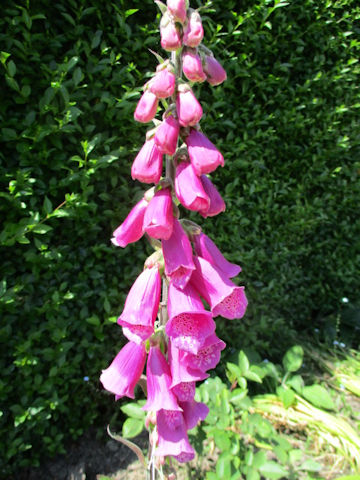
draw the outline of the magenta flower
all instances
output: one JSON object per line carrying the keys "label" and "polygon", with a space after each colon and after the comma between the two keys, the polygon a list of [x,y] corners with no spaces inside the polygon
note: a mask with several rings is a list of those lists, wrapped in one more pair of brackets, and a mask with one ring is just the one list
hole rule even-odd
{"label": "magenta flower", "polygon": [[113,233],[112,243],[117,246],[124,247],[131,243],[138,241],[142,237],[143,233],[143,223],[145,212],[149,203],[143,198],[134,206],[124,221]]}
{"label": "magenta flower", "polygon": [[180,23],[184,23],[186,19],[186,0],[167,0],[167,6],[169,11],[176,21],[179,21]]}
{"label": "magenta flower", "polygon": [[206,260],[200,257],[194,257],[194,263],[196,268],[191,277],[191,284],[205,300],[209,304],[214,317],[220,315],[229,319],[242,318],[245,313],[248,302],[244,291],[244,287],[237,286]]}
{"label": "magenta flower", "polygon": [[180,462],[187,462],[193,459],[195,455],[195,452],[192,446],[190,445],[186,431],[186,426],[184,420],[177,428],[173,429],[169,428],[167,420],[163,410],[157,412],[157,422],[158,444],[154,454],[161,457],[172,456]]}
{"label": "magenta flower", "polygon": [[102,371],[100,379],[105,389],[114,394],[119,398],[125,396],[132,398],[134,398],[134,388],[139,380],[144,368],[146,357],[146,352],[143,344],[137,344],[129,341],[120,351],[116,356],[108,368]]}
{"label": "magenta flower", "polygon": [[195,51],[189,50],[185,50],[182,55],[182,66],[184,74],[187,78],[189,80],[193,82],[202,82],[206,80],[206,76],[203,70],[201,59],[199,55]]}
{"label": "magenta flower", "polygon": [[175,75],[166,68],[161,68],[163,69],[158,70],[155,76],[148,83],[150,91],[155,94],[157,98],[165,98],[169,97],[174,94],[175,84]]}
{"label": "magenta flower", "polygon": [[172,234],[174,218],[173,213],[172,197],[170,188],[164,188],[157,191],[149,203],[144,216],[143,230],[151,237],[154,238],[168,240]]}
{"label": "magenta flower", "polygon": [[170,282],[168,294],[168,311],[169,319],[166,325],[165,331],[170,338],[173,346],[179,349],[196,354],[203,345],[207,337],[215,332],[215,323],[210,312],[206,311],[197,292],[192,285],[189,284],[181,290],[175,286],[172,282]]}
{"label": "magenta flower", "polygon": [[188,369],[192,369],[199,370],[205,372],[210,369],[214,369],[220,360],[221,352],[227,345],[220,339],[214,333],[206,338],[204,344],[200,349],[197,354],[187,353],[184,355],[185,357],[183,361],[186,363]]}
{"label": "magenta flower", "polygon": [[173,388],[180,384],[189,382],[193,383],[197,381],[203,380],[207,378],[208,374],[203,370],[196,369],[190,366],[186,356],[188,355],[186,352],[175,347],[172,341],[169,342],[168,356],[171,373],[172,381],[170,388],[174,389]]}
{"label": "magenta flower", "polygon": [[197,402],[194,400],[187,402],[180,402],[180,405],[183,410],[183,416],[187,430],[194,428],[198,423],[206,418],[209,412],[209,408],[205,404],[201,402]]}
{"label": "magenta flower", "polygon": [[156,96],[150,91],[146,90],[141,97],[138,103],[134,113],[134,117],[138,122],[147,123],[153,119],[156,114],[158,105],[158,100]]}
{"label": "magenta flower", "polygon": [[172,115],[168,115],[163,121],[161,125],[157,128],[154,139],[157,146],[160,152],[169,155],[173,155],[176,150],[180,127],[178,120]]}
{"label": "magenta flower", "polygon": [[146,141],[136,157],[132,165],[131,171],[131,175],[134,180],[136,179],[144,183],[158,183],[160,179],[162,171],[163,161],[163,157],[156,144],[154,138],[150,138],[152,139]]}
{"label": "magenta flower", "polygon": [[162,409],[173,411],[182,411],[178,404],[177,399],[170,389],[171,382],[172,380],[169,366],[163,354],[158,346],[151,346],[148,357],[146,374],[147,378],[147,390],[148,396],[147,401],[143,408],[146,411],[155,411],[157,412]]}
{"label": "magenta flower", "polygon": [[198,212],[205,218],[217,215],[222,212],[225,211],[226,207],[225,203],[218,191],[214,185],[208,177],[204,173],[200,178],[204,190],[209,198],[210,202],[209,209]]}
{"label": "magenta flower", "polygon": [[192,248],[190,242],[179,221],[174,217],[173,232],[170,238],[162,241],[162,248],[165,265],[165,272],[173,284],[179,288],[184,288],[189,281],[192,271],[195,269],[192,256]]}
{"label": "magenta flower", "polygon": [[162,17],[160,24],[161,45],[165,50],[170,51],[176,50],[182,46],[182,43],[180,33],[176,26],[176,25],[172,18],[166,13]]}
{"label": "magenta flower", "polygon": [[201,180],[196,174],[191,164],[184,162],[178,164],[176,169],[175,184],[175,191],[178,199],[183,206],[188,209],[194,211],[208,211],[210,206],[210,200],[203,187]]}
{"label": "magenta flower", "polygon": [[235,264],[230,263],[222,254],[215,244],[208,236],[203,233],[199,233],[201,234],[194,236],[194,244],[195,250],[197,255],[207,260],[226,276],[226,277],[231,278],[237,276],[241,271],[241,267]]}
{"label": "magenta flower", "polygon": [[196,383],[194,382],[181,382],[176,385],[172,388],[172,392],[174,393],[178,400],[180,403],[180,401],[185,402],[189,402],[193,400],[195,396],[196,387]]}
{"label": "magenta flower", "polygon": [[123,330],[125,336],[133,342],[140,343],[150,337],[154,331],[154,323],[158,313],[160,299],[161,285],[161,277],[158,266],[154,266],[153,268],[145,269],[138,277],[131,288],[128,294],[123,311],[118,319],[117,323],[125,328]]}
{"label": "magenta flower", "polygon": [[180,125],[184,127],[189,126],[193,126],[197,124],[200,120],[202,116],[203,112],[202,108],[200,104],[189,87],[185,85],[180,85],[178,89],[178,93],[176,101],[176,105],[178,117]]}
{"label": "magenta flower", "polygon": [[205,58],[204,72],[205,72],[207,81],[213,86],[219,85],[224,82],[227,78],[226,72],[218,61],[214,57],[210,55],[206,55]]}
{"label": "magenta flower", "polygon": [[203,38],[204,34],[201,18],[199,14],[196,10],[190,9],[190,15],[184,29],[183,38],[183,42],[185,46],[192,47],[197,47],[201,42]]}
{"label": "magenta flower", "polygon": [[224,158],[211,141],[202,133],[194,129],[193,128],[185,140],[187,146],[190,159],[196,173],[198,175],[209,173],[215,170],[219,165],[224,166]]}

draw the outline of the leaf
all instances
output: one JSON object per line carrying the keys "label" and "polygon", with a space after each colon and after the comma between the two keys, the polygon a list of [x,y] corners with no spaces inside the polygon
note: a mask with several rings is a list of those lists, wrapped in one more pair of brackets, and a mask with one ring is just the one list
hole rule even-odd
{"label": "leaf", "polygon": [[229,432],[220,430],[216,430],[215,432],[214,430],[214,436],[215,442],[217,446],[221,451],[225,451],[225,452],[229,450],[231,446],[231,441],[229,437]]}
{"label": "leaf", "polygon": [[125,18],[126,18],[134,14],[138,11],[140,10],[138,9],[129,9],[125,11]]}
{"label": "leaf", "polygon": [[46,213],[49,214],[52,210],[52,203],[48,197],[46,195],[43,203],[43,207]]}
{"label": "leaf", "polygon": [[249,369],[249,365],[250,367],[249,361],[246,355],[243,351],[240,351],[238,359],[238,364],[242,374],[243,376]]}
{"label": "leaf", "polygon": [[32,230],[33,232],[39,234],[45,234],[53,229],[54,228],[50,226],[45,224],[37,224],[39,225],[35,225],[34,229],[33,227]]}
{"label": "leaf", "polygon": [[11,54],[7,52],[1,51],[0,54],[0,60],[2,64],[5,64],[7,59],[8,58],[9,58]]}
{"label": "leaf", "polygon": [[244,374],[245,378],[251,381],[257,382],[258,383],[262,383],[262,379],[253,371],[249,370],[251,371],[248,371]]}
{"label": "leaf", "polygon": [[294,372],[298,370],[301,366],[302,365],[304,352],[302,347],[298,345],[294,345],[296,346],[291,347],[285,354],[282,361],[285,369],[288,372]]}
{"label": "leaf", "polygon": [[140,420],[144,420],[146,413],[143,409],[142,411],[141,405],[140,405],[136,403],[129,403],[122,406],[121,407],[121,411],[127,415],[128,417],[135,418]]}
{"label": "leaf", "polygon": [[320,385],[310,385],[312,386],[307,386],[303,388],[302,393],[305,398],[306,399],[311,402],[314,406],[331,410],[333,410],[335,407],[334,403],[330,395],[326,389]]}
{"label": "leaf", "polygon": [[301,376],[299,375],[295,375],[288,380],[286,381],[286,385],[292,387],[297,393],[301,394],[302,390],[304,386],[304,382]]}
{"label": "leaf", "polygon": [[279,396],[285,408],[287,408],[295,403],[295,394],[291,389],[282,387],[281,386],[276,389],[277,396],[278,395]]}
{"label": "leaf", "polygon": [[124,423],[123,426],[122,431],[123,437],[128,438],[132,438],[140,434],[142,431],[144,427],[144,422],[145,421],[134,418],[127,418]]}
{"label": "leaf", "polygon": [[231,474],[231,455],[227,453],[220,455],[216,465],[216,473],[219,478],[223,479],[230,478]]}
{"label": "leaf", "polygon": [[314,472],[318,472],[322,470],[323,466],[319,463],[315,461],[312,459],[308,459],[297,468],[300,470],[302,470]]}
{"label": "leaf", "polygon": [[281,465],[274,461],[268,461],[259,468],[260,473],[271,480],[276,480],[281,478],[282,477],[288,478],[288,471],[282,466]]}
{"label": "leaf", "polygon": [[14,77],[14,76],[16,73],[16,65],[13,60],[10,60],[7,65],[7,70],[10,77]]}

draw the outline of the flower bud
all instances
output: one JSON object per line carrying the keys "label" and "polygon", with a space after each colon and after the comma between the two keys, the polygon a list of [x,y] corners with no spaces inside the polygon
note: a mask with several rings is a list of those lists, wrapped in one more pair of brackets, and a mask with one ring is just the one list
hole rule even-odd
{"label": "flower bud", "polygon": [[158,183],[161,177],[163,161],[163,157],[158,148],[155,142],[154,138],[146,141],[136,157],[132,165],[131,172],[132,179],[136,179],[144,183]]}
{"label": "flower bud", "polygon": [[194,95],[191,89],[185,85],[181,85],[177,96],[176,103],[177,113],[180,125],[184,127],[189,126],[193,126],[197,124],[200,120],[202,116],[203,112],[202,108],[200,104]]}
{"label": "flower bud", "polygon": [[169,11],[176,21],[178,21],[182,23],[184,23],[186,19],[186,11],[187,9],[186,0],[167,0],[167,6]]}
{"label": "flower bud", "polygon": [[134,115],[135,120],[142,123],[147,123],[151,121],[154,117],[156,113],[158,105],[158,99],[153,93],[148,90],[146,90],[141,97],[137,105]]}
{"label": "flower bud", "polygon": [[160,239],[168,240],[172,234],[174,217],[173,215],[172,200],[171,192],[170,188],[166,188],[157,191],[147,207],[144,217],[143,229],[150,237]]}
{"label": "flower bud", "polygon": [[186,208],[193,211],[208,211],[210,204],[210,200],[204,190],[200,179],[199,179],[190,163],[180,162],[176,168],[175,185],[175,189],[177,197],[181,204]]}
{"label": "flower bud", "polygon": [[123,222],[113,233],[112,243],[117,246],[124,247],[131,243],[138,241],[142,237],[143,233],[143,221],[148,202],[143,198],[133,207],[126,218]]}
{"label": "flower bud", "polygon": [[154,139],[156,145],[160,152],[165,154],[172,155],[174,154],[176,150],[180,127],[178,120],[172,115],[168,115],[164,120],[161,125],[157,128]]}
{"label": "flower bud", "polygon": [[190,9],[190,15],[187,23],[184,29],[183,40],[184,45],[191,47],[197,47],[201,42],[203,38],[204,34],[202,23],[200,15],[196,10]]}
{"label": "flower bud", "polygon": [[218,61],[214,57],[210,55],[206,55],[205,58],[204,71],[206,75],[206,80],[213,86],[219,85],[224,82],[227,78],[226,72]]}
{"label": "flower bud", "polygon": [[175,23],[171,17],[166,13],[165,13],[162,18],[160,25],[161,45],[165,50],[170,51],[176,50],[182,46],[181,37]]}
{"label": "flower bud", "polygon": [[206,76],[203,70],[201,59],[199,55],[195,51],[191,50],[185,50],[182,56],[182,66],[184,74],[187,78],[189,80],[193,82],[202,82],[206,80]]}
{"label": "flower bud", "polygon": [[190,159],[196,173],[198,175],[209,173],[215,170],[219,165],[224,166],[224,160],[222,155],[207,137],[202,133],[194,129],[193,128],[185,141],[187,145]]}
{"label": "flower bud", "polygon": [[210,200],[210,205],[208,209],[199,212],[204,218],[217,215],[222,212],[225,211],[226,207],[225,203],[220,194],[214,185],[209,178],[205,175],[201,175],[200,177],[204,190],[208,196]]}
{"label": "flower bud", "polygon": [[149,89],[152,93],[156,95],[157,98],[165,98],[169,97],[174,94],[175,84],[175,75],[166,68],[165,68],[158,71],[154,77],[149,81]]}

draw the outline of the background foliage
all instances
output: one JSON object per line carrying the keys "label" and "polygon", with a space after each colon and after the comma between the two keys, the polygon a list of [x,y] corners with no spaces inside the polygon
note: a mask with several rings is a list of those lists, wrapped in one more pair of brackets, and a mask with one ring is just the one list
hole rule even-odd
{"label": "background foliage", "polygon": [[[0,251],[2,267],[0,290],[1,329],[0,434],[1,469],[4,476],[17,468],[39,463],[40,457],[62,451],[68,437],[77,438],[92,422],[107,423],[109,399],[100,392],[97,377],[123,343],[121,332],[112,325],[120,311],[126,294],[149,250],[144,241],[123,250],[110,246],[111,231],[120,223],[142,191],[142,186],[130,180],[130,165],[143,140],[145,128],[133,121],[133,112],[148,71],[153,71],[157,62],[147,49],[159,50],[158,17],[152,0],[141,1],[141,11],[131,1],[63,0],[55,2],[3,0],[0,22],[0,149],[1,215]],[[360,281],[358,274],[360,261],[358,204],[359,192],[359,63],[360,52],[359,29],[360,8],[356,0],[243,0],[215,0],[203,16],[207,43],[225,66],[229,80],[219,88],[197,87],[206,114],[201,124],[205,132],[224,154],[227,166],[212,176],[227,202],[226,214],[200,222],[229,258],[243,265],[241,283],[246,285],[251,306],[243,323],[218,321],[219,334],[234,349],[248,345],[269,356],[280,355],[292,336],[308,329],[339,326],[340,299],[345,296],[355,303]],[[348,336],[355,334],[353,316],[348,323]]]}

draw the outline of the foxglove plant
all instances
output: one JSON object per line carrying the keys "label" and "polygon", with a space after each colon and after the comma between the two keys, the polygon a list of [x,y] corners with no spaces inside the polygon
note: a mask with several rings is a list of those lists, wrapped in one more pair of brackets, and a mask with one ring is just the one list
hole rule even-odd
{"label": "foxglove plant", "polygon": [[[146,361],[147,399],[143,409],[148,412],[145,425],[149,432],[148,478],[154,480],[165,462],[170,462],[171,457],[180,462],[189,462],[196,453],[189,442],[187,431],[195,427],[208,413],[207,406],[194,400],[196,382],[207,379],[209,370],[217,365],[225,343],[215,335],[215,317],[220,316],[230,319],[240,318],[245,314],[247,303],[244,287],[236,285],[231,279],[240,273],[240,267],[227,261],[215,244],[198,226],[185,218],[180,218],[179,206],[185,210],[194,211],[205,217],[217,215],[225,210],[225,203],[208,175],[224,164],[224,157],[212,142],[201,130],[199,123],[203,114],[202,108],[187,80],[219,85],[226,79],[226,72],[210,51],[202,43],[204,33],[199,11],[189,8],[189,0],[167,0],[167,5],[155,0],[163,15],[160,24],[161,46],[171,53],[171,58],[160,62],[153,77],[147,83],[133,115],[135,120],[144,123],[154,121],[155,127],[148,131],[143,145],[133,162],[131,170],[132,178],[146,184],[154,184],[135,205],[120,226],[114,231],[112,241],[114,245],[124,247],[146,235],[155,251],[145,262],[144,268],[132,286],[118,321],[128,342],[117,355],[109,367],[102,372],[100,379],[105,389],[114,394],[116,400],[124,396],[134,398],[135,384],[140,383]],[[163,106],[162,119],[156,118],[159,106]],[[162,178],[165,155],[165,176]]]}

